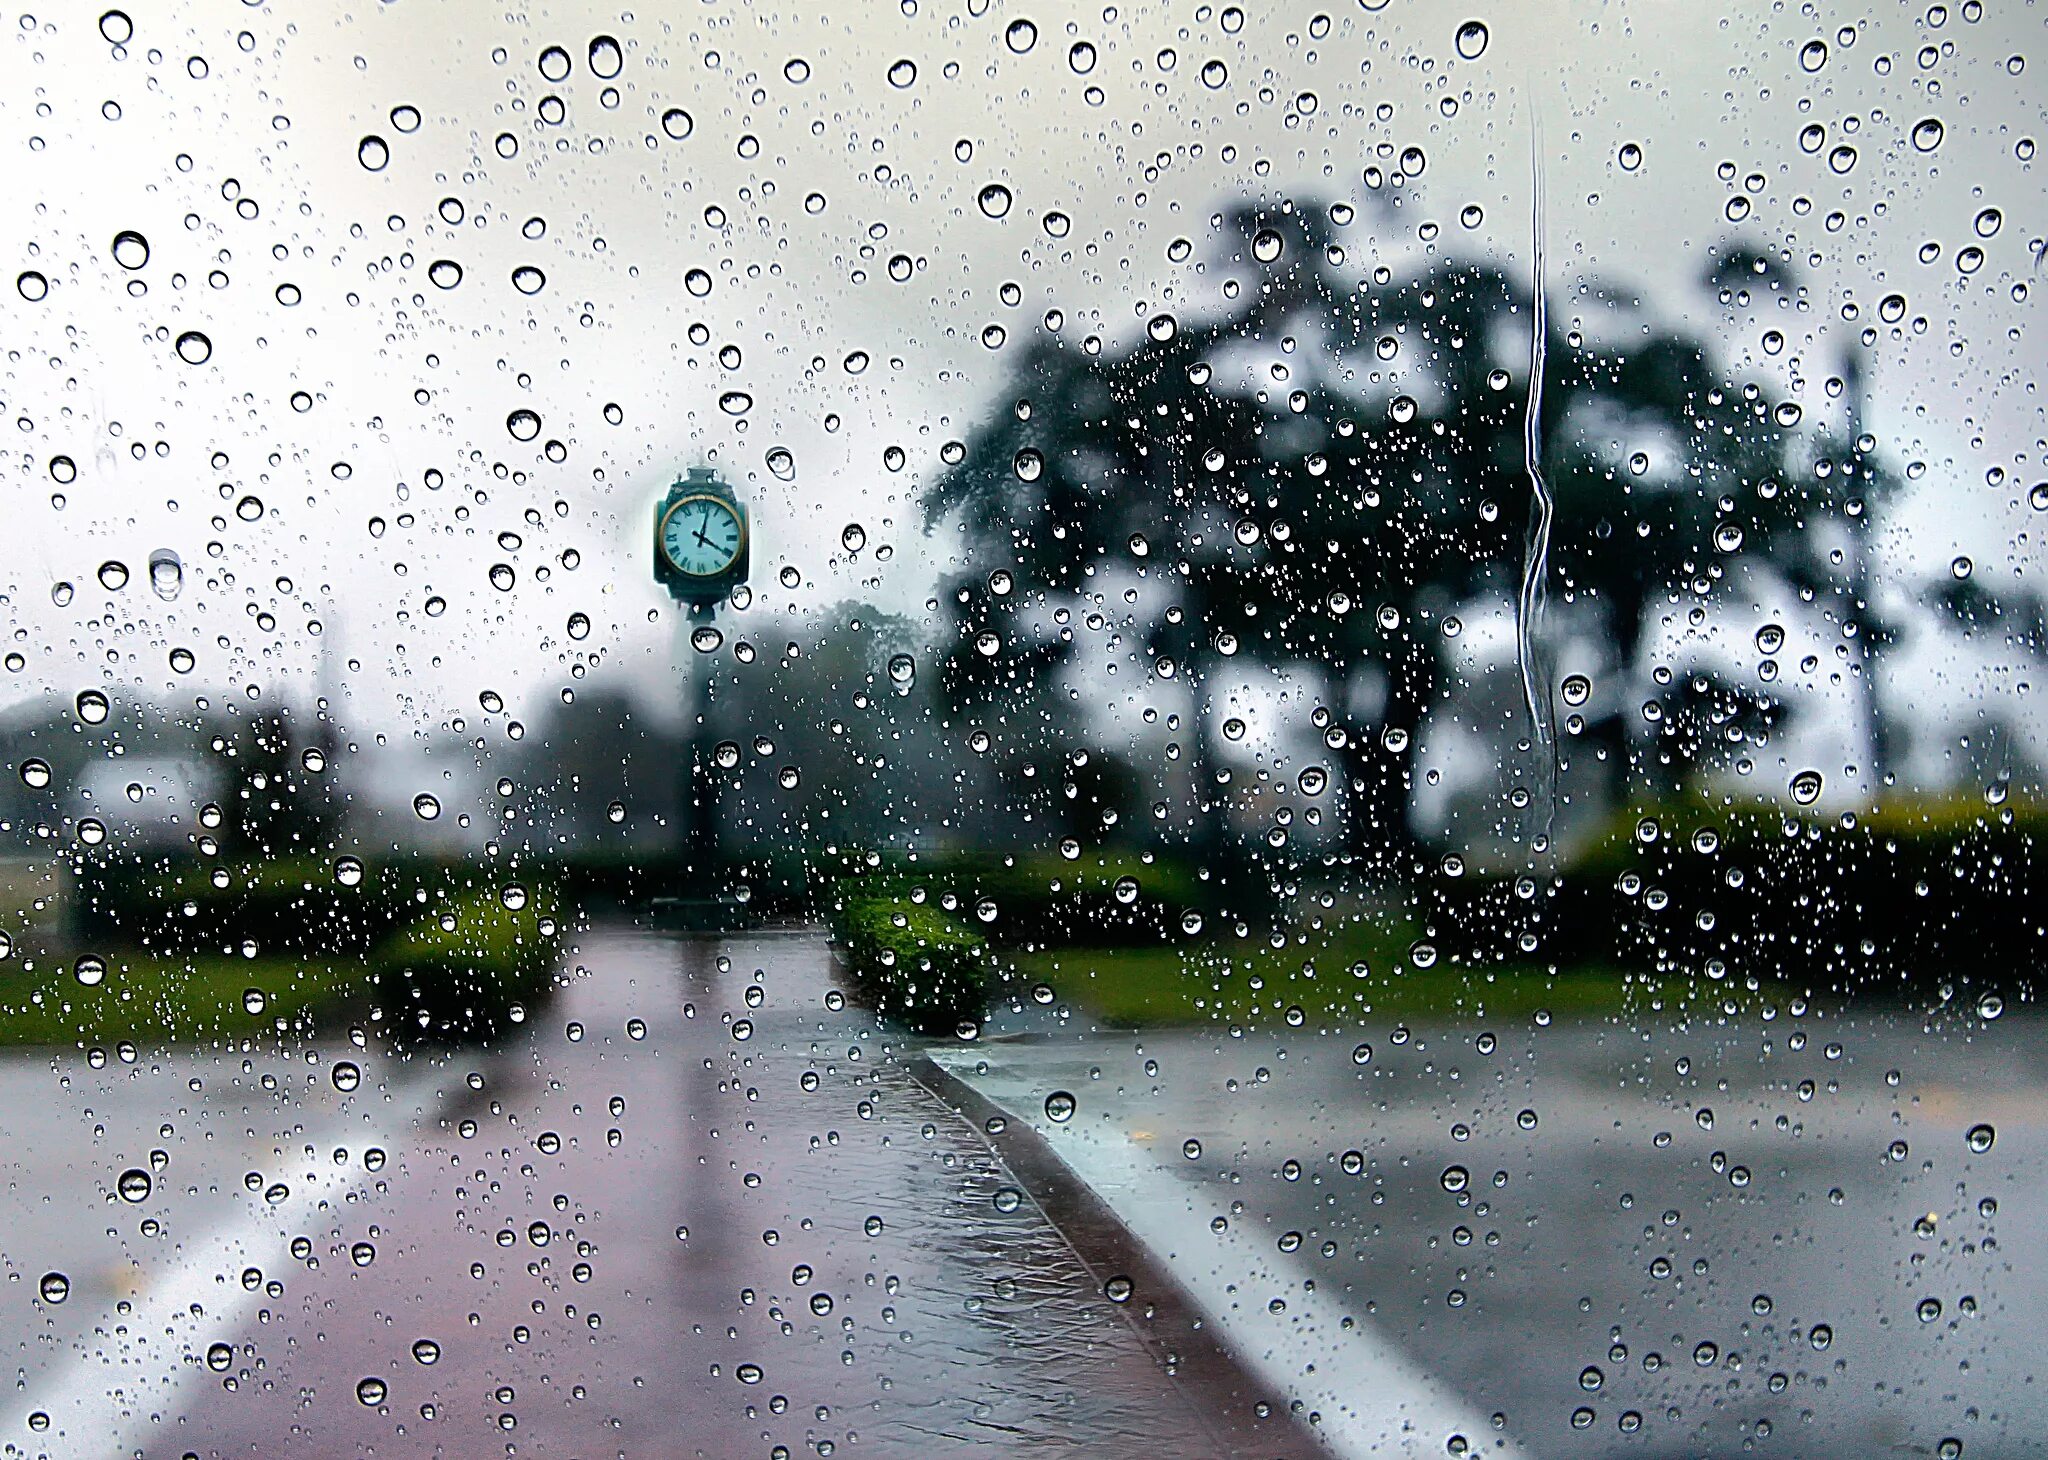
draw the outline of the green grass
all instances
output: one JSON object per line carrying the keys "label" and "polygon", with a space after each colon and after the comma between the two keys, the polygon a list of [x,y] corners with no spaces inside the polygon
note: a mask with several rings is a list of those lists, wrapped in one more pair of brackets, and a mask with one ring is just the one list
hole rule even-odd
{"label": "green grass", "polygon": [[[359,1002],[368,986],[370,968],[361,961],[325,964],[283,959],[247,959],[223,955],[198,958],[163,958],[125,951],[106,955],[104,980],[92,986],[79,983],[72,963],[37,960],[35,969],[24,971],[19,962],[0,964],[0,1046],[83,1046],[125,1039],[144,1045],[187,1044],[276,1034],[279,1020],[301,1033],[308,1021]],[[253,1016],[245,1003],[252,988],[263,993],[263,1008]]]}
{"label": "green grass", "polygon": [[1546,1012],[1557,1019],[1616,1017],[1661,1020],[1718,1012],[1731,1000],[1738,1008],[1789,1001],[1791,991],[1768,986],[1751,992],[1738,984],[1676,977],[1653,978],[1605,967],[1571,967],[1553,974],[1536,967],[1413,967],[1409,929],[1388,919],[1294,936],[1284,950],[1250,939],[1137,948],[1072,948],[1016,956],[1009,964],[1023,984],[1043,983],[1105,1025],[1134,1028],[1212,1024],[1346,1032],[1366,1016],[1440,1022],[1485,1019],[1527,1019]]}

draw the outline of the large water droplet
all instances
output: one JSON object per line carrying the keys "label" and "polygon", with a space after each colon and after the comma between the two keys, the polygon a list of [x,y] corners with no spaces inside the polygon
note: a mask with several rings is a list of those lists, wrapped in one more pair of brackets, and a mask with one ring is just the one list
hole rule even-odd
{"label": "large water droplet", "polygon": [[530,409],[520,408],[510,413],[506,419],[507,432],[516,440],[524,442],[536,439],[542,424],[540,416]]}
{"label": "large water droplet", "polygon": [[193,330],[178,334],[174,348],[179,357],[188,364],[197,365],[206,363],[210,358],[212,351],[212,342],[204,332]]}
{"label": "large water droplet", "polygon": [[545,273],[535,265],[520,265],[513,270],[511,280],[514,286],[520,293],[530,296],[539,293],[547,283]]}
{"label": "large water droplet", "polygon": [[109,44],[124,45],[133,37],[133,24],[131,18],[124,12],[118,9],[110,9],[100,16],[98,24],[101,35]]}
{"label": "large water droplet", "polygon": [[1012,204],[1012,193],[1007,187],[999,183],[990,183],[980,190],[976,201],[981,211],[990,218],[1001,218],[1007,214]]}
{"label": "large water droplet", "polygon": [[1789,782],[1788,790],[1795,803],[1804,806],[1812,805],[1820,798],[1824,784],[1822,773],[1812,768],[1796,773]]}
{"label": "large water droplet", "polygon": [[368,134],[361,138],[358,145],[358,161],[369,172],[380,172],[388,165],[390,158],[389,146],[382,137],[375,134]]}
{"label": "large water droplet", "polygon": [[887,663],[887,672],[892,683],[905,690],[914,684],[916,673],[915,659],[909,654],[900,653],[890,657]]}
{"label": "large water droplet", "polygon": [[352,1092],[361,1085],[361,1071],[359,1066],[351,1061],[343,1060],[336,1063],[331,1070],[331,1080],[336,1090],[345,1093]]}
{"label": "large water droplet", "polygon": [[846,526],[842,531],[841,539],[843,548],[849,553],[858,553],[866,544],[867,536],[861,524],[853,523]]}
{"label": "large water droplet", "polygon": [[148,1172],[140,1168],[129,1168],[121,1173],[117,1180],[116,1189],[122,1199],[132,1204],[142,1202],[148,1198],[153,1188],[153,1180]]}
{"label": "large water droplet", "polygon": [[767,466],[773,476],[782,481],[792,481],[796,473],[796,463],[792,452],[788,448],[778,446],[769,450],[765,458]]}
{"label": "large water droplet", "polygon": [[126,565],[117,560],[109,560],[102,563],[97,571],[97,577],[103,587],[109,591],[119,591],[125,587],[131,576]]}
{"label": "large water droplet", "polygon": [[660,120],[663,131],[670,139],[679,141],[687,138],[694,130],[694,123],[690,113],[680,108],[669,108],[663,112]]}
{"label": "large water droplet", "polygon": [[71,1285],[67,1275],[56,1270],[44,1274],[40,1280],[38,1290],[43,1301],[54,1306],[63,1303],[68,1297]]}
{"label": "large water droplet", "polygon": [[623,52],[620,42],[612,36],[600,34],[589,42],[587,57],[590,71],[600,79],[613,79],[619,75],[623,65]]}
{"label": "large water droplet", "polygon": [[27,302],[39,302],[47,296],[49,287],[46,276],[35,270],[25,270],[17,276],[17,291]]}
{"label": "large water droplet", "polygon": [[145,235],[133,230],[122,230],[116,234],[112,242],[111,251],[117,264],[128,270],[139,270],[148,263],[150,256],[150,245]]}
{"label": "large water droplet", "polygon": [[428,269],[428,278],[435,286],[444,290],[449,290],[458,286],[463,278],[463,268],[453,260],[441,259],[431,262]]}
{"label": "large water droplet", "polygon": [[1940,146],[1944,138],[1945,132],[1943,123],[1937,118],[1930,117],[1922,120],[1915,125],[1911,134],[1912,145],[1920,152],[1931,152]]}
{"label": "large water droplet", "polygon": [[181,559],[175,551],[166,548],[152,550],[148,559],[149,582],[153,592],[163,601],[173,601],[180,595],[183,583],[183,571]]}
{"label": "large water droplet", "polygon": [[420,793],[414,798],[413,808],[417,817],[425,822],[437,819],[441,813],[441,806],[436,797],[427,793]]}
{"label": "large water droplet", "polygon": [[1077,1109],[1076,1097],[1068,1091],[1058,1090],[1047,1095],[1044,1102],[1044,1108],[1047,1118],[1055,1123],[1063,1124],[1071,1120]]}
{"label": "large water droplet", "polygon": [[1490,39],[1488,28],[1483,22],[1475,19],[1466,22],[1457,29],[1454,41],[1457,53],[1464,60],[1477,60],[1485,51]]}
{"label": "large water droplet", "polygon": [[916,64],[908,58],[901,58],[891,64],[887,72],[887,79],[890,85],[898,89],[906,89],[915,83],[917,72]]}
{"label": "large water droplet", "polygon": [[1014,54],[1027,54],[1035,44],[1038,34],[1036,24],[1027,18],[1019,18],[1011,23],[1005,30],[1005,43]]}
{"label": "large water droplet", "polygon": [[39,758],[31,757],[21,762],[18,772],[20,778],[25,785],[35,789],[47,787],[52,781],[52,771],[49,763]]}
{"label": "large water droplet", "polygon": [[538,69],[543,78],[551,82],[559,83],[569,76],[572,66],[572,60],[567,50],[560,46],[552,45],[544,49],[538,59]]}
{"label": "large water droplet", "polygon": [[104,723],[109,718],[110,706],[107,696],[99,690],[88,689],[78,693],[75,699],[75,711],[78,719],[83,723],[93,725]]}

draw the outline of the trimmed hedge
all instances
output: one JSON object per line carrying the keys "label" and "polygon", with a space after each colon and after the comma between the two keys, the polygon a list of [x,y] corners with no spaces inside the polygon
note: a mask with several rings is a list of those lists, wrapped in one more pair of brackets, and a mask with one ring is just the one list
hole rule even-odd
{"label": "trimmed hedge", "polygon": [[501,893],[480,891],[451,897],[388,937],[371,956],[377,1002],[393,1039],[401,1044],[450,1044],[497,1038],[549,999],[553,988],[560,933],[558,904],[551,890],[532,890],[520,908],[507,907]]}
{"label": "trimmed hedge", "polygon": [[[883,898],[912,905],[920,892],[929,903],[946,904],[961,918],[976,918],[979,936],[997,946],[1141,946],[1181,940],[1187,915],[1213,916],[1224,889],[1201,878],[1183,863],[1097,855],[1073,862],[1051,857],[947,857],[922,866],[894,866],[845,878],[836,889],[840,897]],[[994,915],[981,918],[984,906]]]}
{"label": "trimmed hedge", "polygon": [[[1590,854],[1556,875],[1517,886],[1515,878],[1441,879],[1420,892],[1426,932],[1443,951],[1479,964],[1603,964],[1642,971],[1775,981],[1818,993],[1954,993],[1991,986],[2028,993],[2048,960],[2048,903],[2040,859],[2048,816],[2038,805],[1988,806],[1980,801],[1893,805],[1859,818],[1817,817],[1770,805],[1663,804],[1634,807]],[[1528,934],[1535,940],[1533,955],[1520,947]]]}
{"label": "trimmed hedge", "polygon": [[876,1013],[921,1035],[953,1035],[964,1022],[979,1019],[987,1007],[991,985],[984,939],[932,904],[892,898],[855,895],[842,899],[833,921],[856,996]]}

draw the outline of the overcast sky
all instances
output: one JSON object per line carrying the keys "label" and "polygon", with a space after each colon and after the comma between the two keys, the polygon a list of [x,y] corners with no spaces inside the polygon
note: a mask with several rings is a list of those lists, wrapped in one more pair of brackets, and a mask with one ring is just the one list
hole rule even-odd
{"label": "overcast sky", "polygon": [[[1882,538],[1889,571],[1926,576],[1966,553],[1994,588],[2041,577],[2043,516],[2025,502],[2044,469],[2038,310],[2044,120],[2042,10],[2013,4],[1862,7],[1517,4],[1119,5],[1084,12],[1005,0],[824,7],[681,3],[635,12],[562,2],[522,15],[466,0],[251,5],[214,0],[113,13],[59,6],[0,35],[4,248],[47,285],[6,286],[0,587],[25,666],[0,675],[4,702],[110,684],[133,694],[311,694],[315,644],[339,645],[348,719],[391,729],[440,725],[492,688],[529,707],[571,685],[577,664],[653,682],[670,673],[674,615],[647,573],[650,504],[682,465],[716,462],[754,503],[756,606],[728,623],[863,595],[918,609],[948,545],[919,531],[914,502],[939,453],[999,402],[1005,363],[1056,308],[1068,337],[1126,337],[1151,313],[1215,307],[1213,214],[1237,200],[1292,196],[1353,202],[1352,263],[1411,260],[1422,250],[1530,266],[1532,127],[1540,121],[1552,317],[1600,324],[1578,291],[1596,278],[1639,291],[1647,309],[1717,333],[1731,359],[1814,409],[1844,346],[1874,326],[1871,428],[1925,474]],[[1712,246],[1731,237],[1790,253],[1809,284],[1805,310],[1727,311],[1698,288]],[[1994,665],[1950,661],[1950,693],[2010,695]],[[143,565],[161,547],[187,565],[175,599],[152,596]],[[1374,209],[1364,173],[1404,164],[1402,206]],[[847,523],[863,526],[867,547],[850,561],[839,542]],[[129,567],[126,587],[101,586],[102,561]]]}

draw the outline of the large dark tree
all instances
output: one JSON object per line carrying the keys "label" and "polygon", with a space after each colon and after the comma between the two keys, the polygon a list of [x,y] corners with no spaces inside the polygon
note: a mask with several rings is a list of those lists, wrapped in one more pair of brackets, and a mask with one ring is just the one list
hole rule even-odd
{"label": "large dark tree", "polygon": [[[1316,717],[1348,792],[1347,838],[1354,854],[1405,857],[1413,849],[1407,802],[1423,720],[1440,690],[1443,611],[1478,592],[1514,591],[1523,570],[1533,491],[1527,443],[1532,303],[1526,284],[1489,264],[1439,260],[1409,275],[1362,274],[1345,260],[1351,240],[1323,214],[1283,204],[1225,220],[1224,307],[1203,319],[1154,318],[1135,343],[1090,348],[1064,334],[1041,334],[1024,347],[1009,388],[925,497],[928,522],[957,521],[965,536],[964,563],[941,597],[951,619],[947,690],[1000,740],[1045,744],[1079,736],[1087,714],[1070,693],[1086,640],[1138,639],[1150,673],[1184,678],[1193,703],[1186,737],[1198,804],[1192,849],[1214,857],[1228,841],[1216,785],[1215,682],[1229,657],[1314,669],[1326,695]],[[1634,664],[1654,602],[1674,592],[1694,602],[1729,583],[1736,565],[1772,556],[1865,490],[1855,472],[1816,473],[1796,414],[1763,385],[1727,377],[1704,342],[1668,331],[1609,293],[1599,331],[1578,331],[1551,309],[1535,460],[1555,500],[1547,584],[1577,623],[1599,618],[1623,673]]]}

